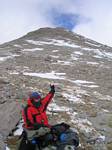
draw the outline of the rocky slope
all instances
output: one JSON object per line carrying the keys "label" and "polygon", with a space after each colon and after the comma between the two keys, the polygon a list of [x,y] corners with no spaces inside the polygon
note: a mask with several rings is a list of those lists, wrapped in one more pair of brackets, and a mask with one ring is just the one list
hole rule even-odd
{"label": "rocky slope", "polygon": [[112,149],[112,48],[101,44],[91,40],[84,37],[61,28],[45,28],[32,32],[19,39],[0,45],[0,69],[1,67],[0,77],[0,133],[3,138],[7,136],[17,123],[19,121],[22,102],[22,99],[26,99],[29,92],[36,90],[41,92],[43,97],[49,90],[49,84],[53,82],[56,86],[56,92],[55,97],[53,101],[50,105],[48,109],[49,119],[52,124],[58,123],[64,121],[68,123],[79,132],[81,144],[80,145],[80,149],[93,150],[103,150]]}

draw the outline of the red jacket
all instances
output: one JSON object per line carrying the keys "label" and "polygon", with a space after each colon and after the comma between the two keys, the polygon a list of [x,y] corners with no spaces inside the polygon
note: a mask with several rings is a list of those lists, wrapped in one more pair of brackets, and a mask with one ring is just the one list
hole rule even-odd
{"label": "red jacket", "polygon": [[24,127],[30,129],[34,128],[33,125],[33,124],[37,123],[38,124],[44,124],[46,126],[50,127],[50,124],[49,126],[47,117],[46,113],[46,110],[48,105],[52,99],[54,95],[54,93],[50,92],[46,95],[46,97],[41,100],[41,106],[37,108],[32,104],[31,99],[28,99],[27,115],[28,120],[32,123],[29,125],[28,125],[26,117],[24,110],[23,109],[22,114],[24,121]]}

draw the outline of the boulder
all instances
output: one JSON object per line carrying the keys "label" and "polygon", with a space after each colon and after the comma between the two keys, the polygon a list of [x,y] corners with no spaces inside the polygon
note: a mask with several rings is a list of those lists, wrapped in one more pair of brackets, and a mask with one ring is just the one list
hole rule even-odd
{"label": "boulder", "polygon": [[8,102],[8,101],[5,103],[0,105],[0,134],[4,137],[8,136],[9,134],[12,130],[13,129],[14,129],[20,118],[20,111],[21,109],[20,104],[15,101],[12,101]]}

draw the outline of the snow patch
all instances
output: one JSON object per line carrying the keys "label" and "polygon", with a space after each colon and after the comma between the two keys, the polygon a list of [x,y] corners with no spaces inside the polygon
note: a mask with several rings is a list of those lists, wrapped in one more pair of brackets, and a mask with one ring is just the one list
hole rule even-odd
{"label": "snow patch", "polygon": [[76,58],[78,57],[73,54],[71,54],[71,59],[76,61],[80,58]]}
{"label": "snow patch", "polygon": [[77,126],[81,132],[90,133],[94,131],[95,130],[92,126],[92,124],[89,120],[85,119],[80,119],[80,118],[76,120],[77,119],[71,118],[71,122]]}
{"label": "snow patch", "polygon": [[[76,80],[74,81],[70,80],[70,82],[74,83],[80,86],[93,88],[100,87],[93,82],[84,80]],[[94,85],[91,85],[92,84]]]}
{"label": "snow patch", "polygon": [[112,59],[112,53],[110,52],[106,52],[102,51],[102,52],[99,50],[95,51],[93,51],[97,54],[93,56],[96,58],[103,58]]}
{"label": "snow patch", "polygon": [[104,112],[108,113],[109,111],[110,110],[103,109],[103,113]]}
{"label": "snow patch", "polygon": [[78,80],[74,81],[74,83],[79,84],[93,84],[95,82],[92,82],[84,80]]}
{"label": "snow patch", "polygon": [[43,45],[43,43],[40,43],[43,41],[37,41],[31,40],[27,40],[25,41],[31,44],[38,45]]}
{"label": "snow patch", "polygon": [[27,52],[39,51],[42,51],[44,49],[42,48],[34,48],[32,49],[25,49],[22,51]]}
{"label": "snow patch", "polygon": [[14,46],[19,48],[23,48],[21,47],[23,46],[16,44]]}
{"label": "snow patch", "polygon": [[85,104],[86,103],[82,101],[78,95],[76,96],[72,94],[74,93],[63,93],[65,92],[62,93],[63,97],[64,97],[69,101],[73,102],[74,103],[81,103]]}
{"label": "snow patch", "polygon": [[6,149],[4,150],[10,150],[6,145]]}
{"label": "snow patch", "polygon": [[110,59],[112,59],[112,53],[110,52],[104,52],[105,56]]}
{"label": "snow patch", "polygon": [[19,56],[21,55],[17,55],[13,54],[9,56],[0,57],[0,61],[6,61],[6,60],[11,58],[11,59],[15,57]]}
{"label": "snow patch", "polygon": [[95,105],[95,103],[91,102],[90,103],[90,104]]}
{"label": "snow patch", "polygon": [[72,117],[75,117],[78,113],[77,112],[69,111],[66,113],[68,114]]}
{"label": "snow patch", "polygon": [[85,87],[96,88],[100,87],[97,85],[82,85]]}
{"label": "snow patch", "polygon": [[18,129],[13,133],[15,137],[16,136],[20,136],[21,135],[23,131],[23,127],[21,126],[23,126],[23,122],[20,122],[17,127]]}
{"label": "snow patch", "polygon": [[105,142],[106,138],[105,136],[101,135],[100,134],[97,138],[97,142]]}
{"label": "snow patch", "polygon": [[53,53],[60,51],[58,50],[54,50],[51,52],[55,52]]}
{"label": "snow patch", "polygon": [[105,100],[112,101],[112,97],[109,95],[103,95],[100,93],[96,91],[93,92],[93,93],[96,97],[97,98],[103,100]]}
{"label": "snow patch", "polygon": [[90,51],[94,51],[94,49],[90,48],[81,48],[81,50]]}
{"label": "snow patch", "polygon": [[97,44],[86,41],[85,44],[90,44],[88,45],[93,46],[100,47],[102,45],[95,43]]}
{"label": "snow patch", "polygon": [[69,61],[63,61],[59,60],[56,62],[62,65],[70,65],[72,63]]}
{"label": "snow patch", "polygon": [[10,72],[11,75],[15,74],[13,75],[18,75],[20,73],[16,71]]}
{"label": "snow patch", "polygon": [[84,54],[79,51],[75,51],[74,54],[81,55],[82,55]]}
{"label": "snow patch", "polygon": [[88,62],[87,60],[87,64],[94,65],[98,65],[100,63],[94,62]]}
{"label": "snow patch", "polygon": [[62,80],[60,79],[65,79],[64,75],[66,75],[66,73],[55,73],[55,71],[50,72],[52,73],[32,73],[24,72],[23,75],[25,75],[37,77],[51,79],[57,79]]}
{"label": "snow patch", "polygon": [[51,105],[50,103],[47,110],[53,112],[51,111],[60,112],[70,112],[72,110],[69,108],[64,106],[60,106],[55,103],[51,103]]}
{"label": "snow patch", "polygon": [[30,40],[26,40],[27,42],[35,45],[42,45],[47,44],[45,45],[50,45],[63,46],[75,48],[78,48],[79,46],[69,42],[67,42],[63,40],[50,39],[46,39],[49,41],[38,41]]}
{"label": "snow patch", "polygon": [[49,55],[50,57],[55,58],[59,58],[59,56]]}
{"label": "snow patch", "polygon": [[10,56],[6,56],[4,57],[0,57],[0,61],[5,61],[10,58],[12,57]]}

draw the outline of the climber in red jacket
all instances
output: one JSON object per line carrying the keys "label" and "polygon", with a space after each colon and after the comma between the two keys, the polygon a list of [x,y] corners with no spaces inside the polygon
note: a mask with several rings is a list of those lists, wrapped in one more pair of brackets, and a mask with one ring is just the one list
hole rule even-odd
{"label": "climber in red jacket", "polygon": [[54,85],[50,85],[51,90],[50,91],[46,96],[46,97],[42,99],[40,95],[41,94],[36,93],[38,92],[33,92],[29,97],[27,106],[26,106],[22,112],[22,114],[24,121],[24,127],[27,129],[31,129],[35,130],[36,128],[36,130],[40,128],[41,127],[50,127],[50,124],[49,126],[47,117],[46,113],[46,110],[48,105],[51,101],[54,95],[55,91],[55,87]]}

